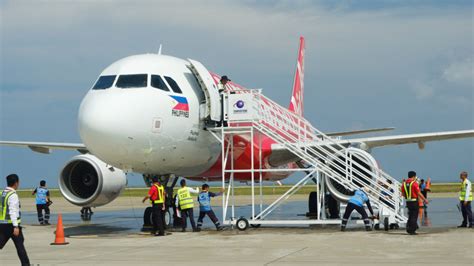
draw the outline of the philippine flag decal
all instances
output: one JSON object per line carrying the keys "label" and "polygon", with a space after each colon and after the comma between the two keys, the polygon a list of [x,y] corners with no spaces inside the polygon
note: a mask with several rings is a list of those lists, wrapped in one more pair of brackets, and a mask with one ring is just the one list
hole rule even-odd
{"label": "philippine flag decal", "polygon": [[188,118],[189,116],[189,105],[186,97],[169,95],[174,101],[174,107],[172,107],[172,116],[180,117],[184,117]]}

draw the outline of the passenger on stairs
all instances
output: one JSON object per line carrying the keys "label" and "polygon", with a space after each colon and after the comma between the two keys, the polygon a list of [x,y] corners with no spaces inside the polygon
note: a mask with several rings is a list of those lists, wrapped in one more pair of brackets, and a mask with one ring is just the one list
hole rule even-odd
{"label": "passenger on stairs", "polygon": [[366,212],[364,206],[364,202],[367,206],[367,207],[371,214],[371,218],[374,218],[374,213],[372,208],[367,194],[368,188],[362,189],[357,189],[352,197],[350,198],[345,210],[341,225],[341,231],[345,231],[347,224],[349,218],[353,210],[355,210],[360,214],[361,214],[364,221],[365,227],[367,231],[371,231],[372,229],[369,218]]}
{"label": "passenger on stairs", "polygon": [[220,81],[217,86],[218,87],[218,91],[221,99],[221,121],[216,125],[219,127],[223,126],[226,127],[227,125],[227,121],[224,121],[224,94],[226,90],[226,86],[227,82],[232,81],[225,75],[221,77]]}

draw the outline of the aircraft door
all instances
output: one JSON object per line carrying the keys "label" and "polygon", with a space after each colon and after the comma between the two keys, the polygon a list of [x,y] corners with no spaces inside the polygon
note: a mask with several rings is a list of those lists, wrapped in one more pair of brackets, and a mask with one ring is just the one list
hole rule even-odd
{"label": "aircraft door", "polygon": [[204,93],[206,102],[204,109],[204,117],[209,118],[214,121],[221,121],[221,105],[220,96],[217,87],[213,78],[207,69],[200,62],[190,59],[187,60],[191,63],[189,67],[196,78],[200,86]]}

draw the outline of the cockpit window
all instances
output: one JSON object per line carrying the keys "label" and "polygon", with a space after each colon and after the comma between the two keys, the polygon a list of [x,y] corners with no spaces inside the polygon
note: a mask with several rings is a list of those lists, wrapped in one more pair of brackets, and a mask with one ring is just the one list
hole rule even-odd
{"label": "cockpit window", "polygon": [[170,86],[173,91],[173,92],[182,94],[182,91],[178,85],[172,78],[166,76],[164,77]]}
{"label": "cockpit window", "polygon": [[116,87],[121,88],[135,88],[146,87],[147,85],[147,74],[131,74],[129,75],[120,75],[117,80]]}
{"label": "cockpit window", "polygon": [[114,81],[116,77],[116,75],[110,75],[106,76],[100,76],[96,83],[95,84],[92,89],[95,90],[100,90],[110,88],[113,84]]}
{"label": "cockpit window", "polygon": [[166,84],[161,77],[162,76],[156,75],[151,75],[151,86],[158,89],[166,91],[170,91],[170,90]]}

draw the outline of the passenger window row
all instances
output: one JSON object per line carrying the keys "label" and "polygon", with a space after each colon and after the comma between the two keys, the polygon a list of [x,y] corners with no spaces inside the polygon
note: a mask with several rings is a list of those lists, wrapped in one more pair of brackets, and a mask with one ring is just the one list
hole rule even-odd
{"label": "passenger window row", "polygon": [[[127,89],[128,88],[140,88],[147,87],[148,81],[148,74],[131,74],[127,75],[120,75],[116,82],[115,87]],[[175,80],[170,77],[164,76],[165,81],[160,75],[155,75],[151,74],[150,83],[151,87],[159,89],[165,91],[170,91],[170,87],[173,92],[177,93],[182,94],[182,91],[178,85]],[[107,89],[113,86],[115,80],[117,76],[115,75],[106,75],[104,76],[100,76],[95,84],[92,89],[95,90],[100,90]]]}

